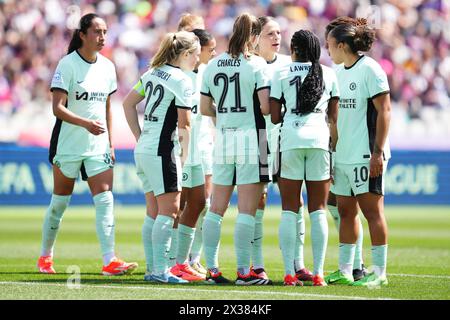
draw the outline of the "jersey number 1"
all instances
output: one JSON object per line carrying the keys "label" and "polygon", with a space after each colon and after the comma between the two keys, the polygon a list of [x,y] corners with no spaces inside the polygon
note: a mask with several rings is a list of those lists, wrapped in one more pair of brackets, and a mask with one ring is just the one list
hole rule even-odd
{"label": "jersey number 1", "polygon": [[235,113],[238,112],[246,112],[247,107],[241,105],[241,101],[240,84],[239,73],[235,73],[230,79],[225,73],[218,73],[214,78],[214,85],[219,87],[219,80],[223,80],[224,85],[223,89],[217,108],[217,113],[227,113],[229,108],[223,107],[228,90],[229,83],[234,82],[235,84],[235,106],[230,108],[231,112]]}
{"label": "jersey number 1", "polygon": [[291,109],[291,113],[298,115],[301,114],[300,108],[299,97],[302,80],[300,76],[296,76],[288,83],[292,86],[295,85],[296,93],[296,107],[295,109]]}

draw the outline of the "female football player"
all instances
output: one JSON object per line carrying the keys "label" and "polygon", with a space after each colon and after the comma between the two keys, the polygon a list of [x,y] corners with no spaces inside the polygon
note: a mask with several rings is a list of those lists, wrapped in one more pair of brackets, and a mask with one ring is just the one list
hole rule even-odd
{"label": "female football player", "polygon": [[[268,114],[269,110],[268,98],[269,94],[268,79],[263,71],[267,64],[263,59],[252,54],[257,43],[261,30],[259,21],[254,16],[244,13],[236,18],[227,51],[212,60],[205,69],[202,85],[200,106],[203,115],[216,117],[216,137],[214,149],[213,180],[213,191],[211,207],[205,216],[203,226],[204,249],[208,271],[207,280],[214,283],[230,282],[219,272],[218,257],[221,223],[236,183],[238,191],[238,216],[236,222],[234,236],[235,249],[237,257],[237,285],[262,285],[269,284],[271,280],[255,277],[250,271],[250,263],[252,246],[251,242],[254,238],[255,220],[256,209],[263,190],[264,184],[270,181],[270,174],[267,160],[268,146],[263,114]],[[213,108],[213,101],[218,106]]]}
{"label": "female football player", "polygon": [[[341,96],[339,104],[338,133],[339,138],[337,142],[333,190],[336,195],[341,222],[339,236],[340,240],[339,253],[339,270],[326,277],[327,283],[350,284],[369,287],[387,285],[386,269],[387,253],[387,226],[384,214],[384,174],[390,154],[388,135],[390,119],[390,105],[389,86],[386,74],[375,60],[359,53],[370,50],[375,40],[375,32],[364,20],[357,25],[350,23],[339,25],[330,31],[327,38],[327,44],[330,56],[334,63],[344,65],[337,70]],[[355,282],[352,273],[355,251],[359,228],[357,222],[358,204],[367,220],[372,242],[372,262],[374,266],[373,272]]]}
{"label": "female football player", "polygon": [[[187,156],[189,139],[190,123],[190,116],[194,89],[190,78],[185,72],[192,71],[196,66],[200,49],[198,39],[193,33],[182,31],[167,34],[163,40],[158,51],[151,62],[150,69],[143,74],[141,78],[126,97],[123,104],[126,118],[132,132],[137,140],[137,144],[134,152],[138,175],[143,183],[147,206],[147,215],[144,222],[143,231],[143,238],[147,267],[147,272],[143,280],[167,283],[186,283],[187,281],[170,273],[166,254],[170,247],[172,232],[172,227],[179,208],[181,188],[182,166]],[[139,126],[136,106],[142,99],[146,101],[143,130]]]}
{"label": "female football player", "polygon": [[[271,81],[275,71],[291,63],[292,61],[290,56],[279,53],[281,42],[281,32],[280,27],[274,18],[267,16],[258,17],[262,29],[256,52],[260,56],[267,62],[266,72]],[[252,249],[252,271],[258,276],[264,278],[268,278],[265,272],[262,251],[263,233],[263,218],[267,195],[267,187],[266,187],[258,205],[258,208],[255,217],[255,232]],[[312,274],[304,265],[303,249],[305,234],[305,226],[303,218],[303,205],[302,198],[300,198],[300,209],[297,216],[297,227],[294,264],[297,278],[302,281],[312,281]],[[273,125],[268,114],[265,117],[270,154],[269,155],[269,165],[273,170],[273,172],[277,172],[279,167],[279,161],[277,148],[279,136],[280,124]],[[276,177],[274,176],[274,182]]]}
{"label": "female football player", "polygon": [[105,46],[107,28],[105,21],[95,14],[91,13],[81,17],[80,28],[75,30],[66,56],[60,60],[51,83],[53,112],[57,119],[51,138],[49,159],[53,166],[54,188],[52,198],[45,217],[43,226],[41,255],[38,261],[38,268],[41,273],[56,273],[53,267],[53,250],[57,234],[63,214],[69,203],[74,187],[74,183],[80,172],[86,178],[92,194],[96,212],[96,229],[103,257],[102,274],[107,275],[120,275],[133,272],[137,267],[137,263],[127,263],[117,258],[114,251],[115,241],[112,186],[113,182],[113,167],[115,159],[112,137],[112,116],[110,98],[117,88],[115,67],[112,62],[98,52]]}
{"label": "female football player", "polygon": [[300,203],[300,194],[303,181],[305,181],[308,195],[308,209],[311,221],[311,234],[314,263],[313,280],[313,286],[326,286],[323,276],[323,269],[328,237],[328,228],[325,210],[330,181],[330,162],[329,147],[330,133],[332,141],[336,141],[337,104],[339,95],[336,76],[333,70],[327,67],[320,65],[319,60],[321,51],[319,39],[311,31],[299,30],[293,36],[291,40],[291,51],[293,63],[275,73],[271,88],[271,114],[273,123],[279,123],[281,119],[281,100],[286,100],[286,110],[280,132],[280,167],[278,175],[278,183],[280,190],[282,202],[282,214],[279,229],[279,239],[285,267],[285,285],[303,285],[296,277],[293,263],[295,251],[296,224]]}

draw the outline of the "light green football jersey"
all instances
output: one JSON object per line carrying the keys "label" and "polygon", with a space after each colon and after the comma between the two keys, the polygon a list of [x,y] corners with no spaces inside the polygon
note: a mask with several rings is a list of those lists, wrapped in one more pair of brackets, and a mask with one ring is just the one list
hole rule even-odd
{"label": "light green football jersey", "polygon": [[[66,107],[75,114],[86,119],[97,120],[103,123],[106,129],[106,103],[108,96],[115,92],[117,88],[116,73],[113,63],[98,52],[96,61],[92,63],[87,61],[75,50],[60,60],[51,82],[51,90],[59,89],[64,91],[68,94]],[[56,154],[61,155],[94,156],[109,153],[109,141],[108,132],[98,135],[93,135],[84,128],[58,119],[52,134],[51,149],[54,149],[56,144]]]}
{"label": "light green football jersey", "polygon": [[329,150],[329,144],[330,134],[327,119],[327,115],[328,103],[330,99],[339,97],[339,90],[335,73],[331,68],[321,65],[325,87],[321,98],[317,104],[313,112],[306,114],[302,114],[298,112],[299,89],[307,75],[311,66],[311,62],[307,63],[294,62],[274,73],[270,97],[281,101],[285,99],[286,109],[280,130],[280,151],[283,151],[300,148],[316,148],[325,150]]}
{"label": "light green football jersey", "polygon": [[[372,58],[362,55],[354,65],[348,68],[342,65],[337,67],[337,76],[341,95],[339,103],[338,124],[338,140],[336,148],[336,163],[351,164],[369,162],[375,141],[377,112],[374,106],[372,99],[378,96],[389,92],[389,86],[386,74],[378,63]],[[385,161],[391,157],[390,149],[388,138],[384,147],[384,155]]]}
{"label": "light green football jersey", "polygon": [[[264,118],[262,114],[257,96],[257,91],[263,89],[269,89],[269,80],[265,71],[267,63],[262,57],[252,56],[247,59],[241,54],[237,59],[233,59],[228,53],[224,53],[210,61],[205,70],[202,83],[201,94],[212,97],[217,107],[216,112],[216,125],[215,156],[222,155],[230,156],[241,155],[255,155],[260,154],[259,145],[260,140],[267,140]],[[267,142],[264,147],[267,149]]]}
{"label": "light green football jersey", "polygon": [[199,109],[200,101],[200,91],[201,79],[202,73],[197,70],[196,72],[189,72],[188,74],[192,81],[193,87],[195,91],[192,97],[191,122],[191,127],[188,156],[186,160],[185,165],[201,165],[201,156],[198,151],[198,147],[201,128],[202,122],[202,116]]}
{"label": "light green football jersey", "polygon": [[144,123],[141,135],[135,149],[135,153],[143,153],[153,155],[163,155],[170,154],[175,147],[177,154],[179,151],[178,131],[177,127],[178,117],[177,108],[187,109],[191,110],[194,90],[190,76],[177,67],[167,64],[157,68],[152,68],[143,74],[141,78],[134,88],[140,95],[145,97],[145,102]]}
{"label": "light green football jersey", "polygon": [[[277,54],[275,60],[267,63],[266,69],[266,73],[268,76],[270,85],[272,86],[274,74],[277,71],[293,62],[292,61],[291,56],[281,54]],[[264,116],[266,123],[266,127],[268,136],[269,148],[272,154],[277,148],[278,140],[278,132],[280,128],[280,124],[276,124],[276,125],[271,122],[271,118],[270,114]]]}
{"label": "light green football jersey", "polygon": [[[201,120],[201,126],[199,134],[198,143],[198,150],[203,153],[212,152],[214,141],[215,125],[212,118],[208,116],[204,116],[200,114]],[[203,76],[204,71],[207,65],[208,64],[200,64],[198,68],[197,79],[198,79],[197,84],[197,88],[200,100],[200,94]]]}

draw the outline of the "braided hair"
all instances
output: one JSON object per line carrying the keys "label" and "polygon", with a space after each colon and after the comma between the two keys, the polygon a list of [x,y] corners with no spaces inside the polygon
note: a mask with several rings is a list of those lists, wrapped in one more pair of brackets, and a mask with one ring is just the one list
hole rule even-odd
{"label": "braided hair", "polygon": [[323,71],[319,61],[321,53],[320,42],[317,36],[309,30],[300,30],[295,32],[291,40],[291,51],[295,54],[297,62],[304,62],[311,61],[312,65],[306,77],[301,85],[299,95],[299,103],[300,113],[312,113],[322,96],[324,89]]}

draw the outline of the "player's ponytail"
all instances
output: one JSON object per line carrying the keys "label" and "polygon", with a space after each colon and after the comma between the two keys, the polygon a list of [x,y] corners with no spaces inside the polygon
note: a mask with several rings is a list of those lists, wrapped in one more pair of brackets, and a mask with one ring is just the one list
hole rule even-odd
{"label": "player's ponytail", "polygon": [[197,36],[191,32],[184,31],[180,31],[175,33],[168,33],[164,38],[157,52],[149,65],[153,68],[157,68],[162,66],[168,63],[173,63],[178,57],[181,54],[185,51],[193,52],[197,49],[199,45],[199,41]]}
{"label": "player's ponytail", "polygon": [[247,13],[243,13],[237,17],[233,26],[233,31],[229,43],[228,48],[228,52],[233,58],[237,59],[242,52],[246,58],[247,58],[254,49],[251,44],[251,36],[259,35],[261,32],[261,26],[259,20],[254,16]]}
{"label": "player's ponytail", "polygon": [[376,38],[376,35],[374,30],[368,26],[366,19],[360,19],[355,20],[354,24],[343,24],[336,27],[330,32],[331,36],[336,39],[337,43],[346,43],[349,47],[353,54],[361,51],[365,52],[370,50]]}
{"label": "player's ponytail", "polygon": [[80,19],[79,26],[79,28],[74,30],[68,49],[68,54],[69,54],[76,50],[81,48],[83,44],[82,40],[80,36],[80,32],[84,33],[82,34],[87,34],[87,29],[91,26],[92,22],[92,20],[100,16],[94,13],[90,13],[85,15]]}
{"label": "player's ponytail", "polygon": [[312,65],[306,77],[301,84],[299,95],[299,108],[301,113],[309,113],[314,110],[322,96],[324,89],[324,84],[322,68],[319,62],[321,51],[319,38],[313,33],[306,30],[298,30],[293,36],[291,42],[291,49],[295,54],[297,61],[302,62],[312,62]]}

